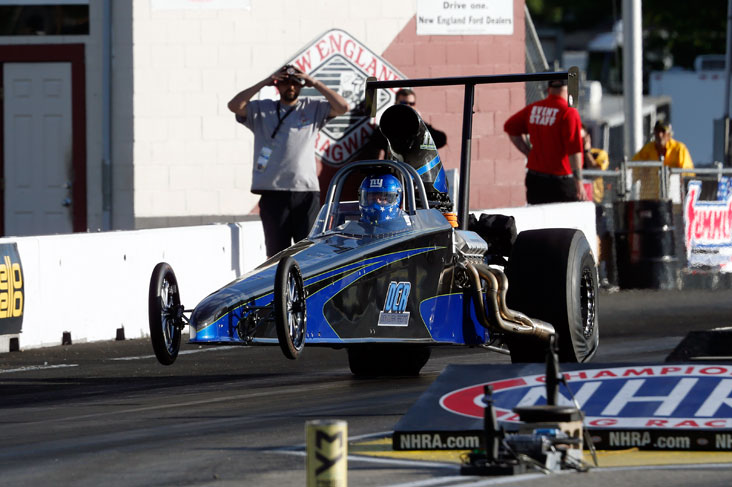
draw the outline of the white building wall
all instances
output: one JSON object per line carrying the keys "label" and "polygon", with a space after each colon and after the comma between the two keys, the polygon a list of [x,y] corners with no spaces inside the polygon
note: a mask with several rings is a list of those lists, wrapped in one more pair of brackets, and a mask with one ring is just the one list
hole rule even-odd
{"label": "white building wall", "polygon": [[[267,76],[323,32],[333,28],[344,29],[379,54],[383,52],[416,12],[416,0],[375,0],[366,4],[358,0],[307,2],[291,0],[255,0],[240,2],[248,8],[213,10],[207,9],[156,9],[153,0],[135,0],[132,4],[132,49],[129,55],[133,75],[132,122],[128,124],[134,144],[130,155],[134,162],[134,174],[130,187],[134,189],[134,211],[137,227],[144,227],[170,219],[210,215],[239,216],[249,214],[259,199],[250,193],[252,149],[252,134],[236,121],[225,105],[237,93]],[[115,85],[128,74],[119,68],[127,61],[115,59]],[[115,111],[115,121],[129,114]],[[116,52],[124,56],[124,49],[115,43]],[[121,98],[114,109],[124,110]],[[123,8],[114,1],[116,11]],[[118,134],[122,142],[127,135]],[[114,164],[126,163],[124,158]],[[116,186],[115,191],[126,190]]]}

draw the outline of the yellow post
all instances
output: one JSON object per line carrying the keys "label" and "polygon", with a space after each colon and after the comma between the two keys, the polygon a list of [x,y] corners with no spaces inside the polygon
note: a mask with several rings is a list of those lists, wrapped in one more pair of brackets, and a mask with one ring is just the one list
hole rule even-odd
{"label": "yellow post", "polygon": [[347,422],[340,420],[315,420],[306,422],[306,440],[307,452],[306,459],[307,487],[347,487]]}

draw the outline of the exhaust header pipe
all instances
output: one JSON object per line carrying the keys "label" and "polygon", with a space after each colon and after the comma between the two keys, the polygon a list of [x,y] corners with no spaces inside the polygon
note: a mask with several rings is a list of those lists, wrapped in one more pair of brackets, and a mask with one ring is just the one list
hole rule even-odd
{"label": "exhaust header pipe", "polygon": [[[514,334],[534,336],[542,340],[548,341],[555,332],[553,325],[538,319],[530,318],[522,313],[509,309],[506,305],[506,293],[508,286],[508,280],[503,272],[485,265],[466,263],[467,269],[472,282],[472,288],[476,305],[476,312],[482,325],[489,329],[495,329]],[[486,299],[490,312],[486,314],[486,308],[482,293],[481,278],[488,283],[488,289],[486,293]]]}

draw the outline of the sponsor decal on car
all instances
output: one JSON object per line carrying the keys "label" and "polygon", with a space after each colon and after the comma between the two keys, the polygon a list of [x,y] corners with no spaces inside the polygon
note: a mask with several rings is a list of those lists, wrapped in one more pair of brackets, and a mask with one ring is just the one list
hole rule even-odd
{"label": "sponsor decal on car", "polygon": [[378,322],[378,326],[393,326],[404,327],[408,326],[410,313],[406,309],[411,288],[411,283],[407,282],[399,282],[391,281],[388,287],[387,294],[383,309],[380,313]]}

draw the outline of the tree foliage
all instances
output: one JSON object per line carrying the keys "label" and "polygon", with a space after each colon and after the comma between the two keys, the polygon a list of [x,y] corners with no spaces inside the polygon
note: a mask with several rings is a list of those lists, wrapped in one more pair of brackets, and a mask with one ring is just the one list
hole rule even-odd
{"label": "tree foliage", "polygon": [[[725,54],[726,47],[727,0],[707,0],[697,1],[641,0],[645,48],[670,52],[674,60],[674,65],[692,69],[695,57],[701,54]],[[561,27],[567,34],[582,31],[606,32],[610,30],[615,21],[622,19],[622,0],[525,0],[536,26],[546,27]]]}

